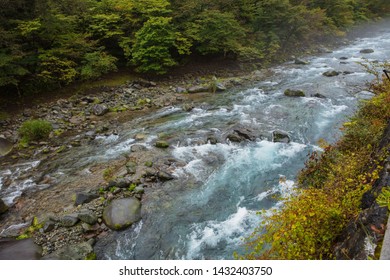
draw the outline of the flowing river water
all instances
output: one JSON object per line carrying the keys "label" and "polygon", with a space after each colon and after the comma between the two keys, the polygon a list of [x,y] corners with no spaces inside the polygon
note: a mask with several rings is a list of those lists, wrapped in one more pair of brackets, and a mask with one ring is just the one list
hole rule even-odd
{"label": "flowing river water", "polygon": [[[310,63],[306,65],[297,65],[291,62],[272,68],[272,75],[249,88],[237,88],[221,94],[213,94],[199,102],[191,112],[186,112],[178,107],[165,108],[148,116],[124,123],[120,134],[97,139],[88,146],[84,146],[77,151],[77,159],[61,163],[57,171],[64,179],[71,170],[81,170],[97,162],[105,162],[117,158],[135,143],[134,134],[144,133],[149,136],[144,142],[145,146],[152,150],[152,144],[159,134],[175,135],[171,155],[186,164],[174,171],[176,179],[165,183],[161,188],[153,190],[143,201],[143,219],[127,230],[115,234],[112,242],[105,246],[102,258],[113,259],[232,259],[234,252],[243,253],[243,241],[270,211],[280,206],[280,201],[275,196],[287,196],[293,191],[297,173],[303,167],[309,153],[322,149],[317,145],[320,138],[333,143],[340,137],[340,126],[356,110],[358,100],[373,96],[365,88],[365,83],[373,78],[357,63],[367,61],[384,61],[390,59],[390,27],[383,26],[367,37],[358,38],[333,52],[306,58]],[[37,166],[40,162],[29,162],[0,170],[0,192],[5,201],[10,204],[24,189],[36,187],[31,179],[17,180],[6,189],[2,188],[2,177],[9,176],[16,178],[28,174],[28,170]],[[259,136],[256,141],[237,143],[224,142],[213,145],[199,141],[211,134],[223,137],[233,126],[249,127]],[[271,136],[274,129],[289,132],[291,143],[274,143]],[[306,92],[306,97],[287,97],[282,93],[287,89],[298,89]],[[326,77],[321,74],[330,70],[341,72],[337,77]],[[364,54],[359,51],[370,48],[375,52]],[[309,97],[317,93],[326,98]]]}

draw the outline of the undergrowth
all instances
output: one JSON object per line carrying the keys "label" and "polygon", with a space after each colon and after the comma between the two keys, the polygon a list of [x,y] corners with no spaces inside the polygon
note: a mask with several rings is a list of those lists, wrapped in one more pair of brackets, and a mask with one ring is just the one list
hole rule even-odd
{"label": "undergrowth", "polygon": [[241,259],[333,259],[332,246],[339,235],[351,219],[356,218],[360,210],[361,199],[363,194],[370,189],[378,178],[384,161],[387,156],[385,149],[379,150],[378,145],[390,120],[390,82],[383,79],[371,87],[376,95],[370,100],[362,101],[358,111],[342,128],[344,135],[335,145],[327,145],[322,153],[315,152],[310,156],[298,177],[298,186],[296,194],[284,201],[284,205],[282,209],[265,218],[263,222],[251,235],[247,240],[248,253],[243,256],[235,256]]}

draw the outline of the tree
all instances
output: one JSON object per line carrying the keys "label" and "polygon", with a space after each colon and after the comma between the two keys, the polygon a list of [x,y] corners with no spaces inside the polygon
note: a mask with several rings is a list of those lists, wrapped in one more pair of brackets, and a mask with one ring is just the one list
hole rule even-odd
{"label": "tree", "polygon": [[170,51],[174,47],[175,41],[175,33],[171,23],[171,18],[163,17],[152,17],[146,22],[140,30],[136,32],[134,45],[132,49],[132,57],[131,62],[137,67],[137,71],[142,72],[148,72],[160,74],[164,74],[169,67],[176,65],[176,61],[172,57]]}
{"label": "tree", "polygon": [[96,51],[94,52],[85,54],[80,73],[82,79],[95,79],[106,73],[118,70],[115,64],[117,60],[116,58],[102,51]]}
{"label": "tree", "polygon": [[229,52],[237,53],[238,52],[245,37],[245,30],[234,17],[231,13],[224,13],[217,10],[206,10],[198,16],[194,23],[189,23],[186,32],[189,38],[193,39],[196,50],[203,54],[221,54],[225,55]]}

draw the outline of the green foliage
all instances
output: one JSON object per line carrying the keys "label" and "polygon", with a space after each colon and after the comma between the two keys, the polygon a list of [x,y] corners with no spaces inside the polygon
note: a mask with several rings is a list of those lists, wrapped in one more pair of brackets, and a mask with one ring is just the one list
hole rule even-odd
{"label": "green foliage", "polygon": [[377,198],[377,203],[382,207],[388,207],[386,208],[390,209],[390,187],[387,187],[383,188],[380,194]]}
{"label": "green foliage", "polygon": [[[249,253],[241,258],[258,259],[333,259],[332,249],[338,236],[351,219],[355,219],[359,213],[362,196],[366,191],[370,190],[378,178],[382,168],[382,162],[387,157],[386,146],[379,150],[378,145],[390,118],[390,84],[384,81],[380,86],[376,87],[381,89],[373,99],[363,102],[359,111],[349,122],[344,125],[344,135],[340,141],[333,146],[325,145],[323,153],[314,152],[306,163],[306,167],[301,172],[298,179],[299,187],[294,195],[285,201],[282,209],[274,212],[272,216],[264,217],[264,222],[256,229],[248,240]],[[390,193],[385,187],[377,202],[384,206],[388,206]]]}
{"label": "green foliage", "polygon": [[31,226],[30,226],[25,230],[23,234],[20,235],[15,239],[20,240],[30,238],[34,233],[35,232],[43,227],[43,223],[39,223],[37,217],[34,217],[32,222]]}
{"label": "green foliage", "polygon": [[21,126],[18,131],[20,136],[22,140],[23,141],[27,143],[31,141],[36,141],[46,139],[48,138],[50,133],[52,130],[52,126],[50,122],[43,120],[38,119],[34,120],[29,120],[24,122]]}
{"label": "green foliage", "polygon": [[242,40],[245,38],[245,30],[235,18],[233,14],[226,12],[221,12],[217,10],[207,10],[202,13],[199,16],[193,23],[189,23],[186,32],[191,39],[196,42],[195,47],[202,54],[222,54],[226,55],[229,51],[235,53],[240,49]]}
{"label": "green foliage", "polygon": [[39,0],[35,1],[15,0],[2,0],[2,8],[0,12],[0,80],[0,90],[20,94],[47,89],[55,89],[79,80],[95,79],[102,75],[128,63],[133,64],[139,72],[146,73],[163,74],[179,62],[185,61],[190,54],[219,56],[224,55],[244,61],[268,62],[281,55],[288,49],[299,49],[314,40],[330,33],[340,33],[356,21],[385,15],[390,12],[390,2],[386,0],[254,0],[179,0]]}
{"label": "green foliage", "polygon": [[137,186],[137,185],[133,183],[129,186],[128,191],[132,192],[133,191],[134,191]]}
{"label": "green foliage", "polygon": [[96,51],[97,52],[87,53],[84,57],[84,64],[81,69],[81,79],[95,79],[106,73],[118,70],[115,64],[117,60],[116,58],[104,52]]}
{"label": "green foliage", "polygon": [[103,172],[103,179],[108,182],[108,181],[112,180],[112,179],[114,175],[114,171],[112,167],[108,167],[110,168],[106,168]]}
{"label": "green foliage", "polygon": [[170,49],[174,47],[175,41],[175,33],[171,24],[171,18],[165,17],[155,17],[149,19],[135,35],[135,42],[132,51],[132,63],[136,64],[138,72],[150,72],[158,74],[164,74],[168,69],[176,64],[170,53]]}

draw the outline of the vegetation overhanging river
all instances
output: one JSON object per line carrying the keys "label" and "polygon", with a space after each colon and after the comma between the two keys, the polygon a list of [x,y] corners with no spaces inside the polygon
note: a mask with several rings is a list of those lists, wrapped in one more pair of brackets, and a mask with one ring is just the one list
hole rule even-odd
{"label": "vegetation overhanging river", "polygon": [[[293,190],[295,177],[312,151],[321,149],[317,143],[322,139],[331,143],[336,141],[340,135],[340,126],[357,108],[358,100],[371,97],[371,93],[365,90],[365,83],[373,78],[357,63],[368,61],[384,61],[390,59],[390,26],[381,25],[376,32],[335,50],[318,56],[305,58],[310,64],[300,65],[291,62],[272,68],[273,75],[249,88],[237,88],[224,93],[212,94],[198,102],[192,112],[186,112],[178,107],[165,108],[148,116],[124,123],[119,134],[97,139],[88,147],[81,147],[72,153],[78,159],[66,157],[58,166],[67,166],[58,170],[65,177],[67,172],[86,169],[95,162],[104,162],[117,158],[135,144],[134,135],[141,133],[148,135],[143,144],[149,149],[153,149],[151,144],[160,134],[169,135],[174,146],[171,150],[171,156],[185,163],[183,167],[177,168],[174,172],[176,179],[165,183],[161,188],[147,191],[143,199],[142,220],[125,231],[114,233],[109,244],[100,245],[99,257],[109,259],[232,259],[234,252],[243,252],[243,241],[261,221],[263,215],[280,206],[278,195],[287,196]],[[236,143],[224,142],[213,144],[200,142],[210,135],[223,136],[234,127],[245,127],[257,132],[257,141]],[[287,131],[291,138],[291,143],[273,143],[271,134],[276,130]],[[306,97],[288,97],[283,94],[286,89],[304,90]],[[338,76],[326,77],[322,73],[333,70],[338,72]],[[372,49],[373,52],[361,53],[365,49]],[[266,210],[260,215],[256,213],[261,210]]]}

